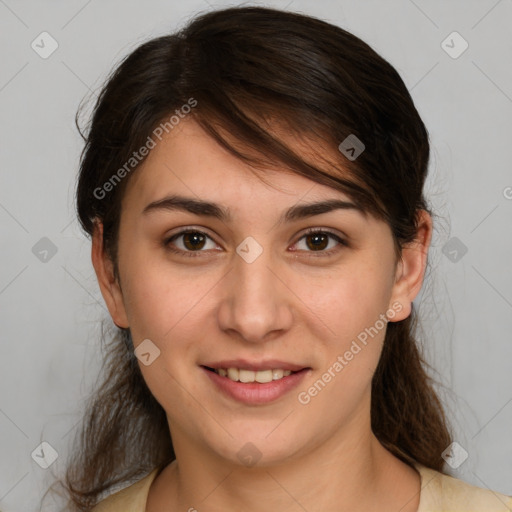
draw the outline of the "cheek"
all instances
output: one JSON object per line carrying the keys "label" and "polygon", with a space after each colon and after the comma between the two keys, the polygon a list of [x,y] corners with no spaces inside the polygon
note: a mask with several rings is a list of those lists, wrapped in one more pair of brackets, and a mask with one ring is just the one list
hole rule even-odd
{"label": "cheek", "polygon": [[195,320],[202,310],[201,299],[215,286],[215,278],[207,272],[193,274],[186,268],[181,269],[177,266],[172,267],[161,260],[146,257],[138,259],[136,254],[132,254],[122,270],[126,279],[123,289],[126,311],[135,343],[141,339],[148,338],[158,340],[163,343],[178,331],[183,334]]}
{"label": "cheek", "polygon": [[392,281],[383,273],[366,266],[362,268],[332,276],[313,288],[311,286],[312,280],[303,279],[299,293],[304,297],[308,307],[318,320],[323,320],[335,342],[342,348],[348,340],[355,337],[367,328],[372,326],[388,309],[392,291]]}
{"label": "cheek", "polygon": [[158,262],[151,262],[147,257],[145,265],[139,265],[133,257],[133,263],[125,266],[125,274],[129,277],[123,290],[130,327],[135,348],[143,339],[150,339],[160,350],[159,356],[148,366],[139,363],[143,377],[151,392],[164,409],[185,420],[193,410],[196,416],[203,414],[192,397],[197,396],[196,381],[191,378],[191,371],[196,371],[194,366],[199,348],[197,342],[205,333],[205,317],[212,317],[211,307],[215,300],[215,283],[220,279],[207,272],[193,276],[185,268],[181,271]]}
{"label": "cheek", "polygon": [[345,402],[359,396],[369,384],[379,360],[387,326],[386,312],[388,311],[392,288],[390,279],[382,272],[372,271],[370,267],[366,267],[358,272],[352,272],[342,276],[333,277],[329,282],[309,293],[307,304],[314,314],[311,318],[316,318],[316,324],[327,326],[321,330],[328,335],[320,337],[320,327],[316,334],[321,342],[324,355],[319,373],[321,381],[317,387],[327,386],[335,396]]}
{"label": "cheek", "polygon": [[[314,376],[299,391],[297,399],[300,404],[306,406],[309,418],[325,418],[327,412],[333,424],[341,424],[357,410],[370,406],[367,402],[372,379],[380,358],[387,325],[385,314],[388,308],[387,300],[389,292],[384,286],[378,293],[374,286],[361,286],[359,279],[347,279],[343,286],[324,296],[323,302],[317,305],[323,306],[323,311],[317,308],[317,313],[329,327],[330,336],[319,339],[321,357],[319,366]],[[318,420],[318,428],[322,428],[322,422]]]}

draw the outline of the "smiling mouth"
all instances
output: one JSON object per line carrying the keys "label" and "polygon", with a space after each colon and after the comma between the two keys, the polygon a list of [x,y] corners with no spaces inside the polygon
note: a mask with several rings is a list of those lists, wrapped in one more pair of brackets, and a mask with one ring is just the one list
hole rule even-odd
{"label": "smiling mouth", "polygon": [[282,379],[292,374],[298,373],[307,369],[296,371],[278,369],[280,368],[256,371],[239,368],[212,368],[204,365],[204,368],[230,380],[235,382],[248,383],[258,383],[263,384]]}

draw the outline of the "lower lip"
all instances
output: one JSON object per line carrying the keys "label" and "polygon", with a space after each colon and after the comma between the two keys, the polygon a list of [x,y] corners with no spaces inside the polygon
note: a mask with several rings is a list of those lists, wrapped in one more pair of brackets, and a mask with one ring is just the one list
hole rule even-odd
{"label": "lower lip", "polygon": [[307,368],[289,375],[280,379],[272,381],[268,383],[248,383],[236,382],[226,377],[221,376],[215,372],[208,370],[203,366],[202,369],[220,390],[230,397],[236,400],[250,405],[265,404],[274,401],[278,399],[297,386],[302,380],[310,369]]}

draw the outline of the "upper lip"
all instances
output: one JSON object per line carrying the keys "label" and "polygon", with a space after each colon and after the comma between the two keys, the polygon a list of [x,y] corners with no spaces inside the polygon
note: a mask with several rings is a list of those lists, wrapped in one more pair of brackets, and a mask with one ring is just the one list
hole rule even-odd
{"label": "upper lip", "polygon": [[253,362],[243,359],[234,359],[232,360],[224,360],[216,362],[209,362],[202,365],[203,366],[215,369],[224,368],[222,369],[234,368],[250,370],[254,371],[265,370],[280,369],[294,371],[299,371],[308,367],[292,363],[274,359],[266,360],[259,362]]}

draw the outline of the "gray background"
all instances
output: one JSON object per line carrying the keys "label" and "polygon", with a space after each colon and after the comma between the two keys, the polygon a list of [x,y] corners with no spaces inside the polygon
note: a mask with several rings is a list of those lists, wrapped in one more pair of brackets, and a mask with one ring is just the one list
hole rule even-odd
{"label": "gray background", "polygon": [[[35,511],[40,497],[52,480],[52,473],[60,475],[82,412],[82,402],[100,367],[99,321],[107,315],[90,262],[90,243],[81,232],[74,217],[73,195],[81,142],[74,125],[74,113],[85,94],[95,94],[113,65],[142,41],[174,30],[197,12],[235,3],[148,1],[30,1],[0,0],[0,107],[2,115],[0,129],[0,215],[2,258],[0,268],[0,506],[3,512]],[[275,1],[264,4],[308,13],[344,27],[367,42],[395,66],[408,87],[431,135],[432,149],[428,196],[438,216],[430,258],[431,270],[418,302],[423,319],[422,333],[427,361],[437,370],[432,375],[447,388],[440,390],[456,430],[456,439],[470,457],[451,474],[477,485],[512,495],[512,271],[512,177],[510,155],[512,129],[512,0],[452,1],[399,0],[383,1]],[[45,440],[59,453],[50,469],[42,469],[30,455]],[[59,43],[56,51],[44,60],[30,45],[45,30]],[[444,50],[459,52],[463,42],[448,36],[456,30],[470,46],[455,59]],[[50,245],[46,236],[58,252],[43,253]]]}

